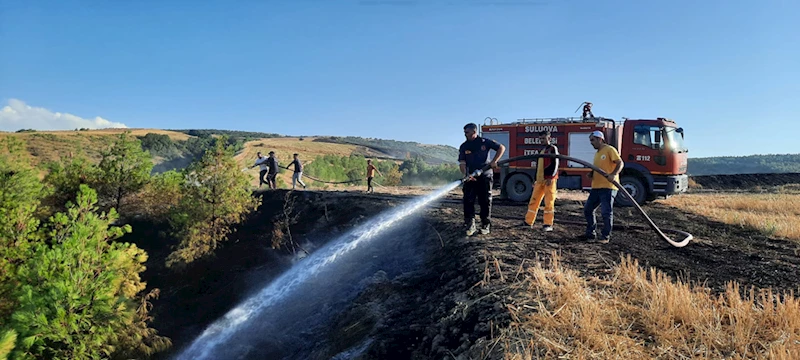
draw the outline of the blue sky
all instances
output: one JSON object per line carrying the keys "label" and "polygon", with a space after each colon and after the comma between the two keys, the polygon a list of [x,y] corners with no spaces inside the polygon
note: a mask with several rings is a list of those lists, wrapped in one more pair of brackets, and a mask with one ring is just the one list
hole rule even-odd
{"label": "blue sky", "polygon": [[[12,104],[32,108],[34,114],[111,122],[139,128],[211,128],[274,132],[292,135],[351,135],[457,146],[463,141],[462,125],[492,116],[506,122],[525,117],[571,116],[582,101],[593,101],[595,115],[617,118],[671,117],[684,127],[691,157],[800,152],[796,131],[780,131],[781,124],[797,128],[800,93],[800,2],[792,0],[736,1],[427,0],[409,1],[306,0],[178,1],[26,1],[0,0],[0,107]],[[34,121],[18,113],[17,125]]]}

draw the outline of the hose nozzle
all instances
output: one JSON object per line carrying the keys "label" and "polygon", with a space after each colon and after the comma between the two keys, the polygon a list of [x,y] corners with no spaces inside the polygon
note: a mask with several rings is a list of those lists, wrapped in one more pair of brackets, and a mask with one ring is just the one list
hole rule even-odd
{"label": "hose nozzle", "polygon": [[479,176],[484,172],[483,169],[477,169],[472,173],[462,179],[460,179],[460,181],[462,184],[467,181],[470,177],[475,177]]}

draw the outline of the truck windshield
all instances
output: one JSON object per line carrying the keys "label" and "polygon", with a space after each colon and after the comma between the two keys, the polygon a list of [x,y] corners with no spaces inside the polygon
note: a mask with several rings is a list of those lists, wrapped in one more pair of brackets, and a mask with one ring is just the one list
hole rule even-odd
{"label": "truck windshield", "polygon": [[684,137],[681,130],[676,129],[678,128],[666,126],[664,129],[665,138],[669,148],[676,152],[681,153],[688,151],[684,143]]}

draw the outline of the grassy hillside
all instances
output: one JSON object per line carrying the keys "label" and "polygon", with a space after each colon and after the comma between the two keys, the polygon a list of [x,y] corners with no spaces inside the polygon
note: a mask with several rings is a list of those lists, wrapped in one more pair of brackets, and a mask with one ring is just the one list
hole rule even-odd
{"label": "grassy hillside", "polygon": [[[198,130],[186,130],[176,131],[152,129],[104,129],[99,130],[65,131],[34,131],[11,133],[0,133],[0,141],[5,137],[14,137],[24,141],[28,160],[35,166],[44,170],[44,164],[71,155],[84,154],[93,161],[100,161],[100,152],[111,144],[115,136],[128,131],[145,142],[144,146],[151,151],[157,172],[185,166],[191,161],[193,155],[201,151],[203,144],[197,136],[204,137],[224,134],[240,140],[262,135],[268,137],[246,141],[235,157],[241,169],[252,165],[259,150],[265,154],[274,150],[281,164],[286,165],[291,162],[293,153],[299,153],[302,161],[306,164],[311,162],[315,157],[324,155],[347,156],[354,154],[377,159],[387,159],[387,155],[365,146],[316,141],[314,137],[304,138],[277,136],[259,133]],[[287,171],[278,176],[287,184],[291,184],[291,172]],[[257,185],[258,169],[247,169],[253,176],[253,184]],[[145,141],[148,134],[160,135],[153,138],[162,142]],[[165,144],[161,135],[168,136]]]}
{"label": "grassy hillside", "polygon": [[[331,137],[292,137],[276,134],[254,132],[219,130],[104,129],[100,130],[61,131],[29,131],[13,133],[0,133],[0,139],[11,135],[25,141],[28,158],[33,165],[43,170],[46,163],[71,155],[85,154],[92,161],[99,161],[101,151],[109,146],[115,136],[127,131],[141,140],[143,147],[151,153],[155,166],[154,171],[158,172],[185,167],[205,149],[210,138],[226,134],[231,142],[235,142],[237,151],[235,158],[240,168],[252,175],[252,184],[258,186],[258,169],[250,169],[259,150],[266,155],[270,151],[275,151],[281,165],[286,165],[291,162],[293,153],[298,153],[305,165],[310,164],[316,157],[328,155],[341,156],[360,155],[368,158],[394,161],[400,164],[404,159],[420,157],[425,163],[432,164],[453,163],[457,156],[457,149],[440,145],[428,145],[411,142],[350,137],[343,138]],[[278,176],[284,184],[291,184],[292,171],[285,171]]]}
{"label": "grassy hillside", "polygon": [[240,139],[244,141],[255,140],[265,138],[273,138],[288,137],[284,135],[274,133],[254,132],[246,131],[228,130],[206,129],[186,129],[180,130],[168,130],[171,131],[178,132],[193,136],[199,136],[197,137],[216,135],[226,135],[231,138]]}
{"label": "grassy hillside", "polygon": [[[266,156],[269,151],[275,151],[280,166],[287,166],[292,160],[292,154],[298,153],[301,161],[305,164],[310,163],[316,156],[332,155],[339,156],[360,155],[370,158],[383,158],[387,155],[375,151],[367,147],[350,144],[346,144],[314,141],[318,138],[279,137],[281,138],[265,138],[246,142],[242,151],[234,157],[241,168],[248,168],[247,172],[253,175],[252,183],[256,186],[258,185],[258,168],[250,169],[257,156],[257,152],[261,151]],[[292,171],[285,171],[278,176],[287,184],[291,184]]]}
{"label": "grassy hillside", "polygon": [[688,162],[688,173],[691,175],[712,175],[735,174],[760,173],[784,173],[791,172],[795,173],[800,172],[800,154],[772,154],[768,155],[758,155],[742,156],[720,157],[690,158]]}
{"label": "grassy hillside", "polygon": [[96,161],[100,160],[100,151],[108,146],[114,137],[126,131],[130,131],[135,136],[143,136],[149,133],[169,136],[173,141],[184,141],[192,137],[184,133],[153,129],[104,129],[102,130],[65,131],[41,131],[10,133],[0,133],[0,140],[6,137],[12,136],[24,141],[31,164],[38,167],[49,161],[55,161],[70,154],[77,155],[81,153]]}
{"label": "grassy hillside", "polygon": [[420,157],[426,162],[430,164],[454,163],[458,156],[458,149],[450,146],[442,145],[430,145],[413,142],[368,138],[353,137],[320,137],[314,141],[346,144],[361,145],[395,158],[404,159],[416,157]]}

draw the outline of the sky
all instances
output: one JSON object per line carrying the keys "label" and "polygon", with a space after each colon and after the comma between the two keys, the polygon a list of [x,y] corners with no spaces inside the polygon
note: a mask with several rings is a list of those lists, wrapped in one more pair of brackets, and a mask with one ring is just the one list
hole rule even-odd
{"label": "sky", "polygon": [[229,129],[309,136],[317,135],[358,136],[457,146],[464,140],[462,126],[469,122],[482,123],[487,116],[507,123],[522,118],[580,116],[574,112],[584,100],[594,103],[593,114],[616,119],[669,117],[684,128],[690,157],[800,153],[796,130],[800,90],[800,0],[737,1],[545,0],[414,0],[65,1],[0,1],[0,131],[14,131],[22,128],[59,129],[118,127],[173,129]]}

